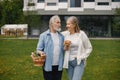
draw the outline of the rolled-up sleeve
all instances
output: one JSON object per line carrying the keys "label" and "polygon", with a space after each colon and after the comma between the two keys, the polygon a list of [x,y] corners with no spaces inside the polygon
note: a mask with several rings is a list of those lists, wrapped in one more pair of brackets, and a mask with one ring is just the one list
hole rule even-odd
{"label": "rolled-up sleeve", "polygon": [[37,45],[37,49],[35,50],[40,51],[44,51],[44,35],[41,34],[39,38],[39,40]]}

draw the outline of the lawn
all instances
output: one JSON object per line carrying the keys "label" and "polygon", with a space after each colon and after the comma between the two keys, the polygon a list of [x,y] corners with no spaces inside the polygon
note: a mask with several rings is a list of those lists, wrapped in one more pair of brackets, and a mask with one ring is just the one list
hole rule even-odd
{"label": "lawn", "polygon": [[[43,80],[42,69],[41,67],[37,67],[33,66],[33,64],[30,56],[31,52],[35,50],[36,49],[37,41],[39,40],[8,40],[0,39],[0,80]],[[87,60],[87,63],[82,80],[120,80],[120,40],[91,40],[93,47],[93,51]],[[68,80],[67,75],[65,70],[64,69],[62,80]]]}

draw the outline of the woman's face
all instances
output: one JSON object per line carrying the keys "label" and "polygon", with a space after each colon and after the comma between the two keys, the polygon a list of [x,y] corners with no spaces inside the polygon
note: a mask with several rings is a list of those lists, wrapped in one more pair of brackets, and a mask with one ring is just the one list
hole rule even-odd
{"label": "woman's face", "polygon": [[75,25],[70,22],[72,21],[68,20],[67,19],[66,26],[68,31],[70,32],[74,31]]}

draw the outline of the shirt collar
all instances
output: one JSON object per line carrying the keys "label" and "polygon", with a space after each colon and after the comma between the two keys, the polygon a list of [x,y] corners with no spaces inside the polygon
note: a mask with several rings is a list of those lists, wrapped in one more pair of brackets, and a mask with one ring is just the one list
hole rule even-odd
{"label": "shirt collar", "polygon": [[[47,35],[52,35],[49,33],[51,33],[49,28],[47,31]],[[57,31],[59,35],[61,33]]]}
{"label": "shirt collar", "polygon": [[50,35],[50,29],[47,30],[47,35]]}

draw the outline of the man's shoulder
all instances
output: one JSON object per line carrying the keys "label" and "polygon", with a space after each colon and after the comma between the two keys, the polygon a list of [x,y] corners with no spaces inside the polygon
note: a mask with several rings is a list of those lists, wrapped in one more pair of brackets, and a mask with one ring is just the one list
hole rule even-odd
{"label": "man's shoulder", "polygon": [[44,36],[46,35],[50,32],[48,30],[43,32],[39,35]]}

